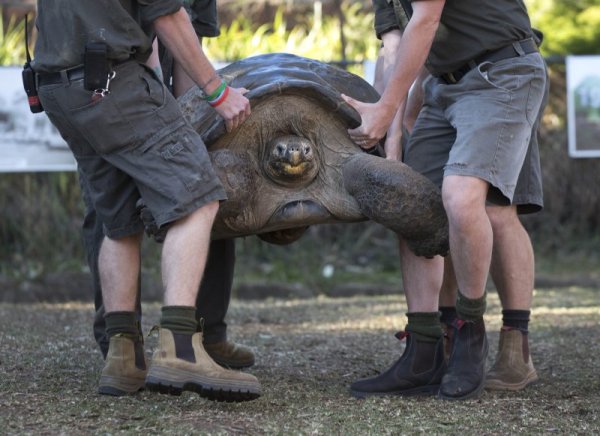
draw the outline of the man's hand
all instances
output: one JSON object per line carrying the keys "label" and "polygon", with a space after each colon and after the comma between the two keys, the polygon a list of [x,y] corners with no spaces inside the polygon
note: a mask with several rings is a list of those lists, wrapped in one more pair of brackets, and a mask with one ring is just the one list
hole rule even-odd
{"label": "man's hand", "polygon": [[361,124],[358,128],[348,130],[349,135],[356,144],[365,149],[371,148],[385,135],[389,125],[395,112],[395,107],[388,110],[377,103],[366,103],[356,100],[351,97],[341,94],[344,101],[356,110],[359,114],[361,118]]}
{"label": "man's hand", "polygon": [[222,116],[225,121],[227,133],[231,131],[239,126],[250,116],[251,112],[250,101],[243,95],[249,91],[244,88],[235,88],[229,87],[228,95],[224,101],[214,108]]}

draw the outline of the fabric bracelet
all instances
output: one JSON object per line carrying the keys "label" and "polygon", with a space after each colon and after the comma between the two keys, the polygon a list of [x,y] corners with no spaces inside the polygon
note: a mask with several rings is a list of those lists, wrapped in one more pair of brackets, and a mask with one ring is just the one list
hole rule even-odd
{"label": "fabric bracelet", "polygon": [[221,83],[217,89],[216,89],[209,95],[204,96],[203,99],[209,102],[217,100],[221,95],[227,87],[227,82],[226,84],[225,80],[221,79]]}
{"label": "fabric bracelet", "polygon": [[226,86],[222,94],[216,99],[208,102],[210,106],[214,107],[213,108],[218,106],[225,101],[228,95],[230,87],[226,85]]}

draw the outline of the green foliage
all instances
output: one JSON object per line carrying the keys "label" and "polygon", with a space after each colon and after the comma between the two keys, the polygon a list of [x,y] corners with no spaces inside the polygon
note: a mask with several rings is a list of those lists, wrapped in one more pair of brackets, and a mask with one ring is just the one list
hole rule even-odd
{"label": "green foliage", "polygon": [[[25,58],[25,41],[24,28],[25,24],[23,20],[19,21],[17,21],[13,16],[8,22],[5,29],[3,20],[0,19],[0,66],[19,65],[24,64]],[[0,8],[0,16],[2,15],[2,11]]]}
{"label": "green foliage", "polygon": [[592,54],[600,54],[600,5],[598,0],[526,0],[533,25],[545,33],[545,38],[542,49],[543,55]]}
{"label": "green foliage", "polygon": [[287,23],[284,18],[283,7],[278,10],[272,23],[257,25],[242,15],[229,26],[221,27],[221,37],[205,40],[205,50],[209,58],[229,62],[264,53],[285,52],[328,62],[345,59],[357,62],[376,58],[379,45],[373,30],[373,13],[361,13],[361,4],[344,2],[341,7],[344,18],[344,30],[345,48],[342,47],[340,20],[336,17],[323,17],[318,9],[303,24],[299,24],[288,30]]}
{"label": "green foliage", "polygon": [[34,279],[51,271],[70,269],[75,264],[80,265],[84,259],[81,247],[80,227],[83,211],[76,172],[58,172],[56,173],[26,173],[0,174],[0,203],[3,207],[0,216],[0,276]]}

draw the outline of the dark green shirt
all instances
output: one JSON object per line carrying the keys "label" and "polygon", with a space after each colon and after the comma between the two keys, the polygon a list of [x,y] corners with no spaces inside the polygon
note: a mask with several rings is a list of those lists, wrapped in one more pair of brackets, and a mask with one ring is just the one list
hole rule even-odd
{"label": "dark green shirt", "polygon": [[150,55],[153,35],[152,24],[156,18],[177,12],[182,6],[182,0],[38,0],[38,9],[37,26],[39,31],[34,52],[34,69],[38,72],[54,72],[83,64],[85,45],[89,42],[105,42],[108,47],[108,58],[119,62],[132,57],[143,63]]}
{"label": "dark green shirt", "polygon": [[[432,74],[437,75],[454,71],[469,61],[488,51],[496,50],[513,42],[532,37],[532,32],[529,17],[525,6],[522,0],[446,0],[439,27],[426,63],[427,68]],[[375,11],[375,26],[378,36],[394,28],[403,30],[400,22],[396,18],[392,0],[373,0]],[[392,25],[390,20],[395,20],[396,24]],[[428,0],[409,0],[412,2]]]}

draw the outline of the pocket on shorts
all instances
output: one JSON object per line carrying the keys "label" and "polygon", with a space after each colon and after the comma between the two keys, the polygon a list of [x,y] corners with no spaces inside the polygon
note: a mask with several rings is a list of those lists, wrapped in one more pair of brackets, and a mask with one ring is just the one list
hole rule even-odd
{"label": "pocket on shorts", "polygon": [[175,177],[185,188],[189,192],[194,192],[201,188],[205,184],[213,183],[216,176],[211,163],[208,153],[205,148],[201,148],[194,142],[189,133],[175,133],[167,139],[146,148],[145,153],[158,154],[161,158],[157,160],[161,168],[156,168],[157,183],[164,182],[166,177]]}
{"label": "pocket on shorts", "polygon": [[523,98],[525,106],[525,116],[531,125],[535,120],[540,107],[545,85],[545,69],[542,62],[532,57],[540,54],[530,54],[525,56],[506,59],[495,62],[484,62],[477,66],[479,75],[487,84],[512,96],[517,98],[516,102]]}
{"label": "pocket on shorts", "polygon": [[83,89],[81,85],[74,88],[71,92],[74,96],[70,111],[76,123],[94,146],[98,154],[109,154],[137,146],[151,136],[156,129],[164,126],[164,119],[159,114],[160,109],[165,105],[167,97],[165,87],[149,72],[137,65],[133,65],[117,70],[117,77],[111,81],[109,94],[95,102],[91,101],[91,92]]}

